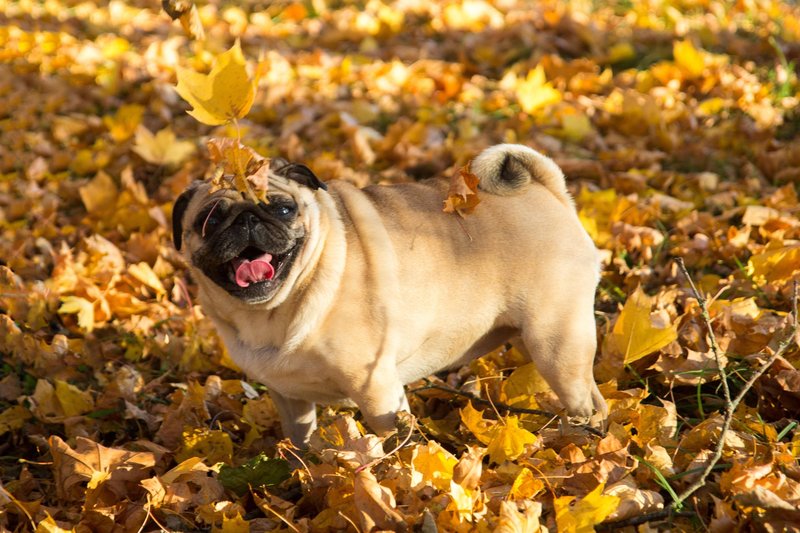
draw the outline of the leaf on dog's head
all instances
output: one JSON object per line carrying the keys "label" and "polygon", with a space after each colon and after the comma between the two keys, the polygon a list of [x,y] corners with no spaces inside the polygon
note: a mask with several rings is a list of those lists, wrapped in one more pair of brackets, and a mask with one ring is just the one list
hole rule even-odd
{"label": "leaf on dog's head", "polygon": [[451,179],[447,197],[444,202],[444,206],[443,211],[447,213],[457,213],[462,217],[471,213],[480,202],[477,191],[479,178],[469,170],[469,163],[454,174]]}
{"label": "leaf on dog's head", "polygon": [[178,83],[176,89],[180,96],[194,108],[188,113],[204,124],[213,125],[220,125],[245,116],[249,111],[254,100],[258,78],[251,79],[247,72],[245,60],[238,39],[233,47],[217,57],[214,66],[209,74],[204,74],[178,67],[177,73]]}
{"label": "leaf on dog's head", "polygon": [[215,174],[214,185],[218,187],[231,187],[246,195],[254,202],[262,201],[267,202],[269,159],[261,156],[251,148],[244,145],[237,139],[223,138],[211,138],[207,143],[210,159],[222,171]]}

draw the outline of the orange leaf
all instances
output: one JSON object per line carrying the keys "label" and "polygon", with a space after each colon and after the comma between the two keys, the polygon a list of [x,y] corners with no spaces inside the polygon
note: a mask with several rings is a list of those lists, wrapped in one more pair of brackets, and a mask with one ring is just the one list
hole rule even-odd
{"label": "orange leaf", "polygon": [[462,216],[470,214],[480,202],[477,191],[479,180],[477,176],[469,171],[469,164],[459,170],[451,179],[447,197],[444,202],[444,206],[443,211],[447,213],[455,212]]}

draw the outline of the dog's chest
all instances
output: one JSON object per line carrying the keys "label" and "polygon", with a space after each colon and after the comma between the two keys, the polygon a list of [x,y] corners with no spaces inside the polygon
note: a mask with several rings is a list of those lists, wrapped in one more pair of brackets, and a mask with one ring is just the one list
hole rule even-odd
{"label": "dog's chest", "polygon": [[342,400],[345,396],[339,389],[336,382],[328,378],[330,373],[323,371],[324,363],[307,354],[290,354],[282,353],[275,347],[252,348],[243,343],[235,336],[231,337],[222,332],[223,339],[233,360],[247,376],[265,385],[270,390],[289,398],[297,398],[317,402],[336,402]]}

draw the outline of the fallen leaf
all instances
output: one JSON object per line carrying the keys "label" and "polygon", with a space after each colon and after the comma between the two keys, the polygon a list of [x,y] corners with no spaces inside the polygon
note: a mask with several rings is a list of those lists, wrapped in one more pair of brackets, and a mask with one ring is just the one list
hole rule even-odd
{"label": "fallen leaf", "polygon": [[554,503],[557,524],[559,532],[572,533],[588,533],[595,530],[594,526],[601,523],[619,507],[621,501],[619,497],[603,494],[604,484],[601,484],[581,499],[573,503],[577,499],[573,496],[566,496],[555,498]]}
{"label": "fallen leaf", "polygon": [[159,131],[154,135],[145,126],[139,126],[136,130],[135,143],[132,150],[149,163],[166,166],[178,166],[182,163],[196,151],[194,143],[187,141],[178,141],[172,129],[168,127]]}
{"label": "fallen leaf", "polygon": [[612,332],[606,339],[607,348],[623,355],[625,364],[629,364],[666,346],[677,338],[677,323],[670,324],[666,327],[655,327],[651,319],[651,314],[654,300],[646,295],[639,286],[628,298],[614,325]]}

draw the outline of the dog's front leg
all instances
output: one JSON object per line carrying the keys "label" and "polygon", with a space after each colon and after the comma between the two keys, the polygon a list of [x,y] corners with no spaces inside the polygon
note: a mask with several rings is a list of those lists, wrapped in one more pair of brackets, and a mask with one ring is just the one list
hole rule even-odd
{"label": "dog's front leg", "polygon": [[280,417],[282,430],[285,437],[289,437],[294,445],[300,447],[306,447],[312,433],[316,428],[316,411],[314,403],[303,400],[288,398],[270,389],[269,394],[278,411]]}
{"label": "dog's front leg", "polygon": [[369,427],[379,435],[384,436],[395,429],[395,423],[398,412],[410,410],[403,385],[397,375],[396,369],[392,366],[387,368],[373,368],[366,372],[363,378],[350,392],[350,398],[356,403]]}

